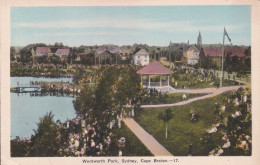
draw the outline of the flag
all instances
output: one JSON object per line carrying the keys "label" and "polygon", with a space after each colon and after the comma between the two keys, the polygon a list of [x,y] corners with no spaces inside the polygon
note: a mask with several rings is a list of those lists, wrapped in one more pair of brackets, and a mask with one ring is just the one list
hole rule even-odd
{"label": "flag", "polygon": [[230,37],[229,37],[227,32],[226,31],[225,26],[224,29],[224,33],[227,37],[230,43],[231,41]]}

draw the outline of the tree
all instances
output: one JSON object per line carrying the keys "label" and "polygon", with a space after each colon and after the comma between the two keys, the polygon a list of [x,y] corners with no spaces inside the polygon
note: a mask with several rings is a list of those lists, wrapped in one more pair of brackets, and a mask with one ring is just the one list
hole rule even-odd
{"label": "tree", "polygon": [[36,129],[35,134],[32,139],[32,143],[33,151],[32,156],[45,156],[43,157],[50,156],[57,156],[57,153],[60,147],[59,132],[58,126],[53,120],[54,114],[53,116],[52,112],[48,112],[43,118],[40,118],[40,122],[36,125],[38,125],[37,131]]}
{"label": "tree", "polygon": [[166,125],[166,135],[165,135],[167,139],[168,133],[167,125],[168,123],[173,117],[172,110],[171,112],[170,108],[168,108],[163,112],[165,113],[160,112],[158,116],[159,121],[160,120],[164,120],[163,121]]}
{"label": "tree", "polygon": [[12,45],[10,48],[10,57],[11,61],[14,61],[15,60],[14,56],[15,52],[15,49]]}
{"label": "tree", "polygon": [[228,73],[228,80],[230,76],[229,75],[230,74],[232,74],[232,64],[230,58],[230,53],[227,53],[227,55],[225,59],[224,66],[224,71],[225,71]]}

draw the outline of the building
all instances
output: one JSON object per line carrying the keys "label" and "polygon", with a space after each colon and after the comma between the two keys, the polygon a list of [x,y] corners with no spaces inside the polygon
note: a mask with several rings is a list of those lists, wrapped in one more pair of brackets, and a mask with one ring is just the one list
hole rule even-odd
{"label": "building", "polygon": [[149,63],[149,54],[146,50],[142,49],[141,49],[137,51],[133,54],[132,59],[132,64],[135,65],[142,65],[140,66],[148,65]]}
{"label": "building", "polygon": [[108,50],[107,49],[107,48],[103,46],[101,46],[96,49],[96,54],[99,55]]}
{"label": "building", "polygon": [[183,52],[183,56],[185,60],[185,64],[186,63],[190,65],[194,65],[198,63],[199,61],[200,50],[193,45],[191,45],[188,49]]}
{"label": "building", "polygon": [[97,54],[98,62],[96,63],[101,64],[116,64],[117,60],[116,62],[117,55],[114,54],[108,51],[105,51],[100,54],[98,56]]}
{"label": "building", "polygon": [[52,55],[50,47],[37,47],[35,53],[37,57],[44,56],[51,56]]}
{"label": "building", "polygon": [[189,46],[189,41],[185,42],[187,43],[172,43],[171,41],[168,47],[168,50],[172,52],[178,51],[182,51],[187,49]]}
{"label": "building", "polygon": [[[214,61],[217,66],[221,66],[222,56],[222,48],[202,48],[200,54],[200,56],[204,56],[210,58]],[[240,47],[232,47],[228,48],[225,48],[224,51],[224,58],[228,56],[227,55],[231,58],[235,57],[235,56],[240,59],[240,58],[244,58],[246,57],[244,49],[243,49]]]}
{"label": "building", "polygon": [[68,58],[68,57],[70,53],[70,49],[68,48],[60,48],[59,50],[58,48],[55,54],[57,56],[62,59],[64,59]]}
{"label": "building", "polygon": [[119,54],[121,50],[120,47],[119,47],[115,45],[111,45],[110,47],[109,45],[107,50],[111,53],[115,54]]}
{"label": "building", "polygon": [[197,39],[197,46],[198,48],[202,48],[202,37],[200,32],[199,30],[199,35]]}
{"label": "building", "polygon": [[[170,91],[172,88],[169,83],[169,77],[173,72],[156,61],[154,61],[149,64],[141,69],[137,71],[137,74],[141,75],[141,82],[143,86],[150,89],[155,89],[164,92]],[[159,83],[156,77],[158,77],[159,75]]]}
{"label": "building", "polygon": [[121,49],[120,51],[120,55],[122,59],[122,60],[126,60],[129,59],[132,53],[129,49]]}

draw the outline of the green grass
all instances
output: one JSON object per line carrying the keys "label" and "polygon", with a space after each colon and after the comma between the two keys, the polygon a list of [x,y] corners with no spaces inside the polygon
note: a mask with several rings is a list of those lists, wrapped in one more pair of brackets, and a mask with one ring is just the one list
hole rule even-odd
{"label": "green grass", "polygon": [[[208,88],[213,87],[211,88],[216,88],[216,85],[215,84],[211,85],[209,84],[215,81],[209,78],[207,82],[205,81],[202,82],[194,80],[189,79],[188,81],[182,80],[185,75],[180,75],[180,78],[176,81],[178,82],[177,87],[173,86],[175,85],[175,82],[171,82],[170,84],[172,84],[170,85],[177,89],[182,89],[183,85],[187,88],[185,89],[189,88],[189,84],[190,86],[190,88]],[[224,80],[223,82],[223,86],[231,86],[238,85],[239,83],[235,81],[231,80]],[[191,84],[194,83],[193,85]]]}
{"label": "green grass", "polygon": [[[149,105],[153,104],[151,105],[158,104],[167,104],[176,103],[182,101],[183,101],[183,94],[181,93],[168,93],[167,96],[163,95],[160,97],[161,96],[155,97],[145,98],[142,103],[144,105]],[[205,95],[207,94],[186,94],[187,99],[189,99]]]}
{"label": "green grass", "polygon": [[[123,154],[123,156],[153,156],[152,154],[144,145],[132,132],[124,123],[123,121],[121,129],[116,129],[113,131],[114,135],[116,135],[113,139],[112,144],[109,150],[109,156],[118,156],[119,152],[119,149],[121,149]],[[117,144],[117,140],[121,137],[125,137],[126,139],[125,147],[123,147],[119,148]]]}
{"label": "green grass", "polygon": [[[166,109],[164,108],[154,108],[144,109],[140,112],[138,114],[135,119],[141,126],[151,134],[166,148],[174,155],[179,156],[187,156],[189,151],[189,145],[192,144],[193,148],[193,155],[202,156],[208,155],[209,151],[213,149],[217,144],[224,144],[221,139],[224,130],[220,130],[212,135],[205,132],[212,127],[212,125],[222,121],[218,116],[219,115],[214,114],[214,105],[216,101],[219,105],[224,105],[224,98],[230,94],[225,92],[224,94],[193,103],[184,106],[172,107],[171,108],[174,115],[173,119],[171,119],[168,125],[168,138],[165,138],[165,124],[161,121],[158,120],[158,114]],[[190,111],[195,108],[201,118],[196,122],[192,122],[190,119]],[[225,108],[227,109],[224,115],[225,118],[229,113],[234,113],[236,108]],[[204,142],[205,140],[205,136],[211,136],[212,141],[209,143]]]}

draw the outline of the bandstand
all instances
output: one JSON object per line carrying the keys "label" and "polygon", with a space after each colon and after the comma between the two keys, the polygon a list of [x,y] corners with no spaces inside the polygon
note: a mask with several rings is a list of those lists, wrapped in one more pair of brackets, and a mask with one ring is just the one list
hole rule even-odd
{"label": "bandstand", "polygon": [[[161,91],[170,91],[171,87],[172,88],[169,83],[169,77],[173,72],[156,61],[155,61],[153,62],[152,62],[143,68],[137,71],[138,72],[136,73],[141,75],[141,82],[144,87],[149,88],[155,89]],[[155,79],[155,81],[151,81],[151,79]]]}

